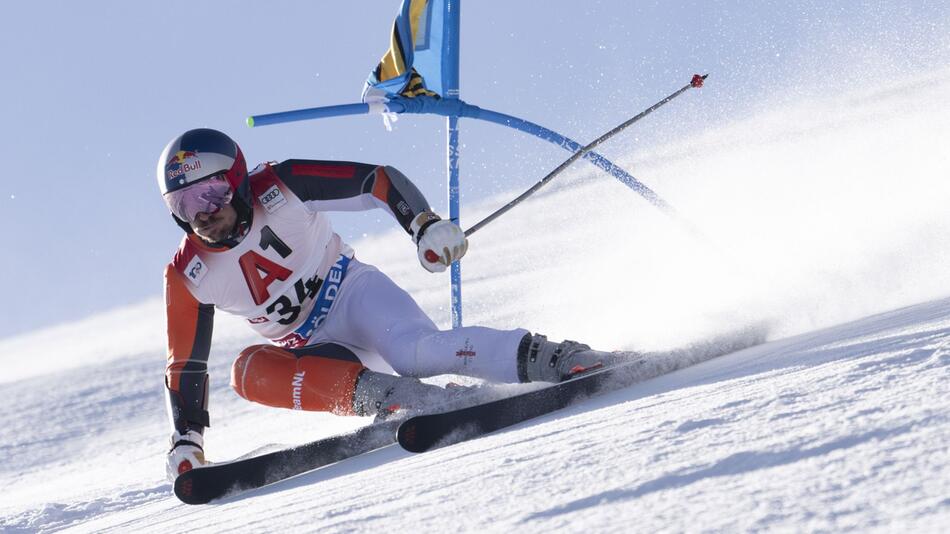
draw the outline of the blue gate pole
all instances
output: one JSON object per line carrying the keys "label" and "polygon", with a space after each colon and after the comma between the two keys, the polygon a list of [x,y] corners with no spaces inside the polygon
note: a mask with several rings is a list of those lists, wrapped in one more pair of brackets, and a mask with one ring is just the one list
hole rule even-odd
{"label": "blue gate pole", "polygon": [[[444,42],[445,52],[443,70],[443,77],[445,98],[460,99],[459,82],[459,60],[460,0],[446,0],[447,14],[444,23],[446,31]],[[459,161],[458,143],[459,139],[458,124],[459,116],[448,116],[447,121],[447,162],[449,217],[453,223],[460,226]],[[452,324],[453,328],[460,328],[462,324],[461,267],[460,261],[455,261],[451,266],[451,290]]]}
{"label": "blue gate pole", "polygon": [[[452,116],[447,118],[448,136],[448,185],[449,207],[449,218],[455,224],[460,226],[459,172],[458,141],[458,117]],[[451,292],[452,322],[453,328],[460,328],[462,324],[461,271],[460,259],[451,264]]]}

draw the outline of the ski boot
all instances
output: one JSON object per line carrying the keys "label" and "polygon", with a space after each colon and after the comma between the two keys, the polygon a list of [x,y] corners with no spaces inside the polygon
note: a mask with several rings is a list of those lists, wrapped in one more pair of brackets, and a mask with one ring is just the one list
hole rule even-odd
{"label": "ski boot", "polygon": [[588,345],[568,340],[558,343],[548,341],[545,335],[537,334],[528,334],[523,338],[519,347],[517,360],[519,381],[524,382],[559,382],[580,376],[617,363],[620,359],[619,354],[593,350]]}
{"label": "ski boot", "polygon": [[424,383],[416,378],[399,376],[365,370],[360,375],[357,381],[354,396],[354,409],[358,415],[374,415],[377,422],[393,418],[419,414],[454,407],[466,396],[477,388],[452,384],[446,388]]}

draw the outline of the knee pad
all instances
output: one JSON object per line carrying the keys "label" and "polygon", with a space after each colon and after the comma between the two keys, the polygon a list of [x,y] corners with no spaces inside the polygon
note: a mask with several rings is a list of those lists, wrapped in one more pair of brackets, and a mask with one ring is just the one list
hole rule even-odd
{"label": "knee pad", "polygon": [[340,415],[354,415],[354,398],[356,381],[365,368],[351,352],[339,345],[325,344],[305,347],[305,351],[298,349],[292,352],[273,345],[256,345],[244,349],[232,365],[231,386],[240,396],[251,401],[269,406],[311,411],[326,411]]}

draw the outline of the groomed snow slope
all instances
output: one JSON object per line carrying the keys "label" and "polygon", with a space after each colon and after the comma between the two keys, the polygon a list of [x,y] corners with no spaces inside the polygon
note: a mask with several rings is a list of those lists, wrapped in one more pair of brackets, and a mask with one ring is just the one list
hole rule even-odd
{"label": "groomed snow slope", "polygon": [[[416,456],[394,446],[207,507],[188,507],[175,501],[159,470],[162,427],[155,406],[161,399],[146,376],[159,367],[142,356],[135,363],[90,366],[68,375],[54,375],[3,388],[12,408],[20,415],[5,430],[5,489],[3,529],[11,531],[73,527],[80,531],[181,532],[199,527],[224,531],[381,531],[413,527],[428,531],[546,531],[587,532],[781,529],[939,532],[950,526],[950,313],[950,298],[749,349],[587,403],[489,437]],[[250,409],[216,389],[218,418],[230,421],[215,429],[213,451],[227,457],[275,436],[304,439],[320,433],[324,418]],[[36,390],[52,383],[67,404],[53,409],[36,397]],[[110,372],[120,378],[114,387],[99,379]]]}
{"label": "groomed snow slope", "polygon": [[[585,531],[729,530],[733,529],[947,531],[950,522],[950,270],[946,139],[950,138],[947,69],[826,100],[779,107],[674,146],[633,154],[625,162],[708,236],[701,244],[614,182],[582,166],[567,180],[474,236],[465,265],[466,322],[501,327],[523,326],[555,336],[581,339],[601,348],[669,348],[753,322],[770,321],[773,342],[653,380],[486,438],[416,456],[391,447],[207,508],[180,505],[171,494],[161,466],[167,433],[161,389],[164,339],[161,300],[0,342],[0,396],[5,400],[0,437],[1,528],[5,531],[175,531],[404,530]],[[230,362],[241,348],[257,341],[240,323],[219,313],[211,362],[213,424],[205,443],[211,460],[229,459],[270,443],[296,443],[351,429],[366,421],[270,409],[244,402],[226,387]],[[437,317],[444,318],[445,279],[422,272],[405,237],[394,232],[355,244],[360,258],[383,267]],[[490,210],[494,202],[462,215],[471,222]]]}

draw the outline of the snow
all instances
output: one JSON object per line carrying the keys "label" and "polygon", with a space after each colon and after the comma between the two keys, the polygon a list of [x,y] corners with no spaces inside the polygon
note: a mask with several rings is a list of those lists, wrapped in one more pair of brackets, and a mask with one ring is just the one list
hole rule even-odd
{"label": "snow", "polygon": [[[568,178],[474,235],[464,265],[467,323],[503,327],[524,326],[558,338],[580,339],[602,349],[672,348],[762,320],[772,327],[771,342],[670,374],[493,435],[417,456],[390,447],[205,507],[187,507],[173,498],[162,467],[168,432],[161,387],[164,352],[162,298],[0,342],[0,395],[4,400],[0,442],[0,528],[4,531],[262,531],[318,530],[325,532],[400,530],[563,532],[776,530],[947,531],[950,527],[950,259],[946,141],[950,125],[946,68],[825,99],[780,105],[728,126],[698,133],[679,143],[620,157],[707,236],[699,241],[611,179],[579,164]],[[222,461],[274,443],[298,443],[356,428],[367,421],[265,408],[240,400],[227,386],[230,363],[241,348],[258,341],[239,321],[218,313],[210,368],[212,425],[205,442],[210,459]],[[445,325],[446,278],[423,273],[406,238],[395,232],[354,243],[361,260],[380,265]],[[499,204],[495,198],[463,213],[463,220],[476,221]]]}

